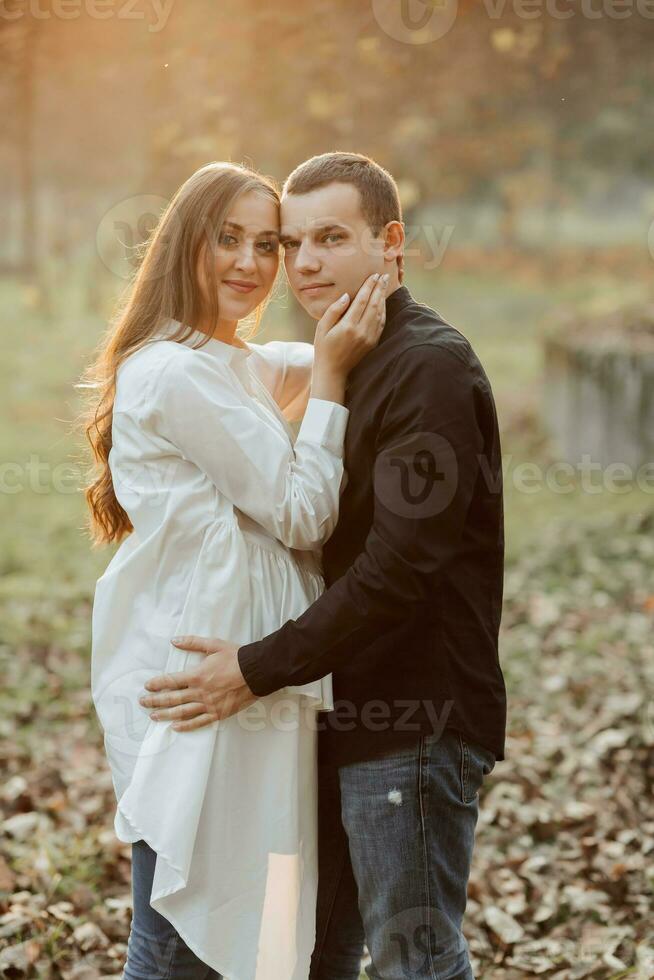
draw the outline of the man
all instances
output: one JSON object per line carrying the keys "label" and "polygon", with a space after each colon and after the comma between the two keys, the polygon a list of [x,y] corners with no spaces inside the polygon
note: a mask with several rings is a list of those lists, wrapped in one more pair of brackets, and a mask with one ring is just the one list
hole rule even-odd
{"label": "man", "polygon": [[262,640],[239,648],[219,639],[180,638],[179,647],[210,653],[199,669],[150,681],[147,689],[168,692],[142,700],[147,706],[168,707],[158,718],[183,718],[177,729],[197,727],[185,706],[184,686],[200,688],[214,720],[231,715],[256,698],[333,673],[335,710],[321,717],[319,741],[319,895],[311,980],[357,980],[364,936],[372,959],[371,976],[392,980],[405,977],[472,980],[467,944],[461,932],[478,810],[478,792],[484,777],[504,755],[506,693],[498,656],[504,553],[501,453],[497,419],[490,383],[468,341],[431,309],[415,301],[403,283],[404,230],[397,188],[390,174],[360,154],[327,153],[302,163],[286,180],[282,198],[282,237],[287,275],[295,296],[316,320],[343,291],[354,295],[365,278],[375,272],[389,274],[386,322],[379,344],[350,373],[344,405],[351,411],[344,450],[348,483],[341,497],[339,523],[322,551],[326,591],[303,615]]}

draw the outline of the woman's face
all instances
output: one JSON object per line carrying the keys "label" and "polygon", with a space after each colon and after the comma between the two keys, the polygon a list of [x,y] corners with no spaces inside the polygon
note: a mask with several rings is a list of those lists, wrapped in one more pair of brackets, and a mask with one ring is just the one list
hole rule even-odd
{"label": "woman's face", "polygon": [[[254,190],[242,194],[234,204],[218,234],[218,242],[213,256],[221,321],[238,321],[250,314],[265,298],[271,289],[279,267],[279,209],[277,203],[265,193]],[[198,258],[197,274],[200,287],[206,298],[206,285],[203,268],[203,257],[206,241]]]}

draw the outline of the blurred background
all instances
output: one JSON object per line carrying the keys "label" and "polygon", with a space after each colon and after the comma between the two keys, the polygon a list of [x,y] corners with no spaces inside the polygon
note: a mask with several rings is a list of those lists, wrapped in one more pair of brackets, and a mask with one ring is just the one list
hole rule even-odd
{"label": "blurred background", "polygon": [[[501,659],[509,693],[507,756],[484,785],[466,922],[477,978],[653,977],[654,737],[652,630],[654,611],[654,90],[654,2],[647,0],[290,0],[274,5],[242,0],[0,0],[1,91],[0,388],[0,592],[1,730],[0,976],[89,979],[120,975],[130,923],[129,850],[113,834],[114,798],[89,689],[90,608],[94,585],[114,552],[89,547],[81,487],[88,463],[74,420],[81,407],[75,386],[135,268],[135,246],[144,241],[173,192],[197,167],[213,159],[245,162],[281,181],[301,159],[333,148],[368,153],[394,174],[400,187],[408,236],[406,283],[416,298],[431,305],[470,339],[490,377],[499,410],[504,454],[507,564]],[[311,327],[297,308],[281,277],[257,339],[311,338]],[[420,944],[407,950],[409,969],[419,968]]]}

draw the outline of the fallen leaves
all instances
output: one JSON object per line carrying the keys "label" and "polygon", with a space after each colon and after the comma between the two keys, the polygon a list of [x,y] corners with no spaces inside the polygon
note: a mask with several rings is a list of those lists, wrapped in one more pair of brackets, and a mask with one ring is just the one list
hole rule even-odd
{"label": "fallen leaves", "polygon": [[[654,923],[652,892],[654,877],[654,661],[651,586],[654,575],[654,516],[619,518],[590,525],[565,525],[507,569],[501,658],[510,697],[506,759],[497,765],[483,787],[465,927],[477,980],[519,980],[538,976],[553,980],[607,980],[628,974],[635,980],[654,978]],[[81,641],[80,615],[88,626],[89,604],[75,596],[62,596],[59,617],[65,622],[68,609],[73,639],[68,650],[61,635],[53,649],[41,643],[48,627],[39,617],[39,603],[13,605],[12,629],[19,642],[1,649],[6,684],[0,694],[0,756],[6,776],[0,789],[4,856],[0,860],[0,976],[76,980],[121,977],[131,912],[129,849],[113,833],[114,794],[91,699],[88,655]],[[25,619],[16,623],[16,608]]]}
{"label": "fallen leaves", "polygon": [[506,760],[496,766],[483,788],[466,923],[478,978],[520,980],[527,975],[561,980],[587,977],[608,980],[626,972],[640,980],[651,980],[654,933],[652,886],[654,879],[654,714],[651,707],[654,688],[654,621],[641,613],[654,575],[654,515],[616,519],[588,525],[565,524],[535,551],[507,570],[503,624],[502,664],[509,690],[509,719]]}

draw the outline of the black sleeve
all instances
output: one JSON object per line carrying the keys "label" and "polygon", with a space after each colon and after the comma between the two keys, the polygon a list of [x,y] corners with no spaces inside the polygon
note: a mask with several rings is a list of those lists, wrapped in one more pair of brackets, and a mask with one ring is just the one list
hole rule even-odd
{"label": "black sleeve", "polygon": [[406,615],[410,605],[426,601],[437,586],[439,576],[460,543],[480,467],[483,439],[478,419],[474,372],[464,357],[436,344],[421,344],[403,352],[394,366],[393,388],[378,431],[373,478],[374,498],[373,522],[363,550],[345,574],[329,587],[297,620],[291,620],[266,638],[240,647],[237,659],[251,692],[261,697],[281,688],[320,679]]}

